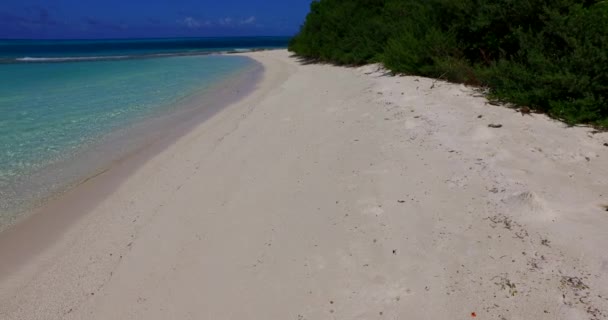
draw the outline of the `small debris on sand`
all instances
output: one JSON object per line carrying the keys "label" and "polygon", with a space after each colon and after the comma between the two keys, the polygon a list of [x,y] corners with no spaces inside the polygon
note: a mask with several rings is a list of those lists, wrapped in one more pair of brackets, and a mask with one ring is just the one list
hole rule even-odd
{"label": "small debris on sand", "polygon": [[576,291],[586,290],[590,288],[580,279],[581,278],[575,277],[563,276],[561,282],[563,286],[566,286],[571,288]]}
{"label": "small debris on sand", "polygon": [[489,124],[488,127],[493,128],[502,128],[502,124]]}
{"label": "small debris on sand", "polygon": [[491,280],[498,279],[498,281],[494,283],[499,286],[503,290],[504,290],[508,291],[510,296],[515,296],[518,292],[516,289],[516,285],[507,277],[509,276],[505,274],[504,275],[496,276]]}

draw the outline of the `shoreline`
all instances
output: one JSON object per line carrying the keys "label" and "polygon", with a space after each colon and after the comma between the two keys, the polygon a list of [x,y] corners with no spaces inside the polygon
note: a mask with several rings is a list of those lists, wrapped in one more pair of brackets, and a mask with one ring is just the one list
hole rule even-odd
{"label": "shoreline", "polygon": [[[376,65],[353,68],[299,63],[285,50],[244,54],[264,65],[265,73],[256,90],[242,100],[228,106],[128,172],[118,184],[92,190],[102,176],[80,186],[94,194],[107,193],[97,204],[82,198],[70,205],[84,213],[38,254],[26,257],[10,274],[0,271],[0,319],[314,319],[337,318],[350,319],[415,318],[444,319],[477,317],[491,319],[601,319],[608,311],[608,254],[597,249],[608,246],[606,206],[608,202],[607,133],[592,134],[589,128],[569,128],[542,115],[522,115],[508,108],[492,106],[469,87],[418,77],[389,77]],[[47,219],[49,224],[11,241],[24,249],[31,237],[41,237],[58,222],[48,215],[33,220]],[[0,264],[11,249],[0,233]]]}
{"label": "shoreline", "polygon": [[[8,208],[0,221],[0,233],[23,221],[50,202],[59,200],[63,194],[96,177],[112,169],[114,164],[123,162],[140,152],[150,148],[160,149],[154,145],[159,144],[166,146],[223,108],[243,98],[254,91],[256,83],[262,76],[263,70],[261,65],[252,59],[251,66],[228,75],[220,81],[202,88],[175,102],[164,111],[158,111],[154,114],[104,135],[91,145],[83,146],[70,157],[36,170],[22,179],[15,181],[16,185],[12,188],[15,194],[27,194],[15,202],[13,206]],[[175,108],[179,110],[167,111]]]}
{"label": "shoreline", "polygon": [[[85,151],[74,159],[70,159],[39,171],[44,172],[50,169],[60,170],[78,163],[86,163],[118,146],[123,150],[128,143],[136,145],[115,154],[90,170],[69,182],[32,202],[27,207],[17,209],[9,216],[15,216],[10,223],[0,226],[0,280],[8,276],[25,261],[43,251],[61,236],[62,232],[66,230],[80,219],[85,217],[88,211],[108,196],[131,174],[146,162],[201,124],[226,108],[245,99],[255,91],[264,75],[264,67],[254,60],[248,70],[239,71],[239,75],[231,75],[219,82],[176,103],[183,109],[169,114],[154,116],[132,126],[110,134],[101,142]],[[170,124],[171,128],[161,128]],[[127,138],[129,142],[119,141]],[[38,235],[32,238],[32,234]]]}

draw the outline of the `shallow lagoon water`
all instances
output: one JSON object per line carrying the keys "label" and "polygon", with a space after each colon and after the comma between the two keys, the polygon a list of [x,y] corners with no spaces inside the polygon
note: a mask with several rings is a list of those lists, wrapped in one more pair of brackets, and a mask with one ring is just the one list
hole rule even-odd
{"label": "shallow lagoon water", "polygon": [[[97,167],[103,165],[103,161],[96,161],[83,171],[83,164],[77,162],[90,149],[101,144],[115,133],[179,111],[193,95],[202,100],[216,84],[241,75],[253,68],[253,61],[245,57],[233,56],[205,55],[201,56],[177,56],[153,58],[56,63],[22,63],[0,64],[0,229],[15,220],[18,213],[81,178],[85,171],[92,174]],[[126,152],[132,146],[120,144],[120,152]],[[78,168],[76,175],[71,167]]]}

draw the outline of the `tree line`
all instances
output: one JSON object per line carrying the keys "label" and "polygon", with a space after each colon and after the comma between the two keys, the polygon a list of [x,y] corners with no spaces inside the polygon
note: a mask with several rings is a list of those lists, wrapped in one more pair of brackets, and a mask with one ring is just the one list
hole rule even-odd
{"label": "tree line", "polygon": [[393,72],[439,78],[453,82],[488,87],[491,98],[544,112],[569,124],[582,123],[608,127],[608,1],[544,0],[320,0],[312,2],[310,11],[298,34],[290,41],[289,50],[306,59],[345,65],[357,65],[380,62]]}

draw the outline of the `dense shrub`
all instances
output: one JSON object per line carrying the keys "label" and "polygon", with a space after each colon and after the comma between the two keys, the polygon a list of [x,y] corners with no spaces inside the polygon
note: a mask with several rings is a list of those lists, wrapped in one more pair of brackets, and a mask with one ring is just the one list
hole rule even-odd
{"label": "dense shrub", "polygon": [[383,51],[382,47],[387,37],[382,17],[382,12],[384,0],[361,0],[357,1],[328,1],[312,2],[311,10],[299,35],[290,42],[290,49],[305,57],[342,64],[361,64],[371,61],[377,53]]}
{"label": "dense shrub", "polygon": [[569,123],[587,123],[608,126],[608,1],[546,0],[320,0],[312,3],[310,12],[299,33],[290,41],[290,50],[307,59],[350,65],[380,62],[394,72],[443,78],[447,80],[489,87],[494,98],[546,112]]}

